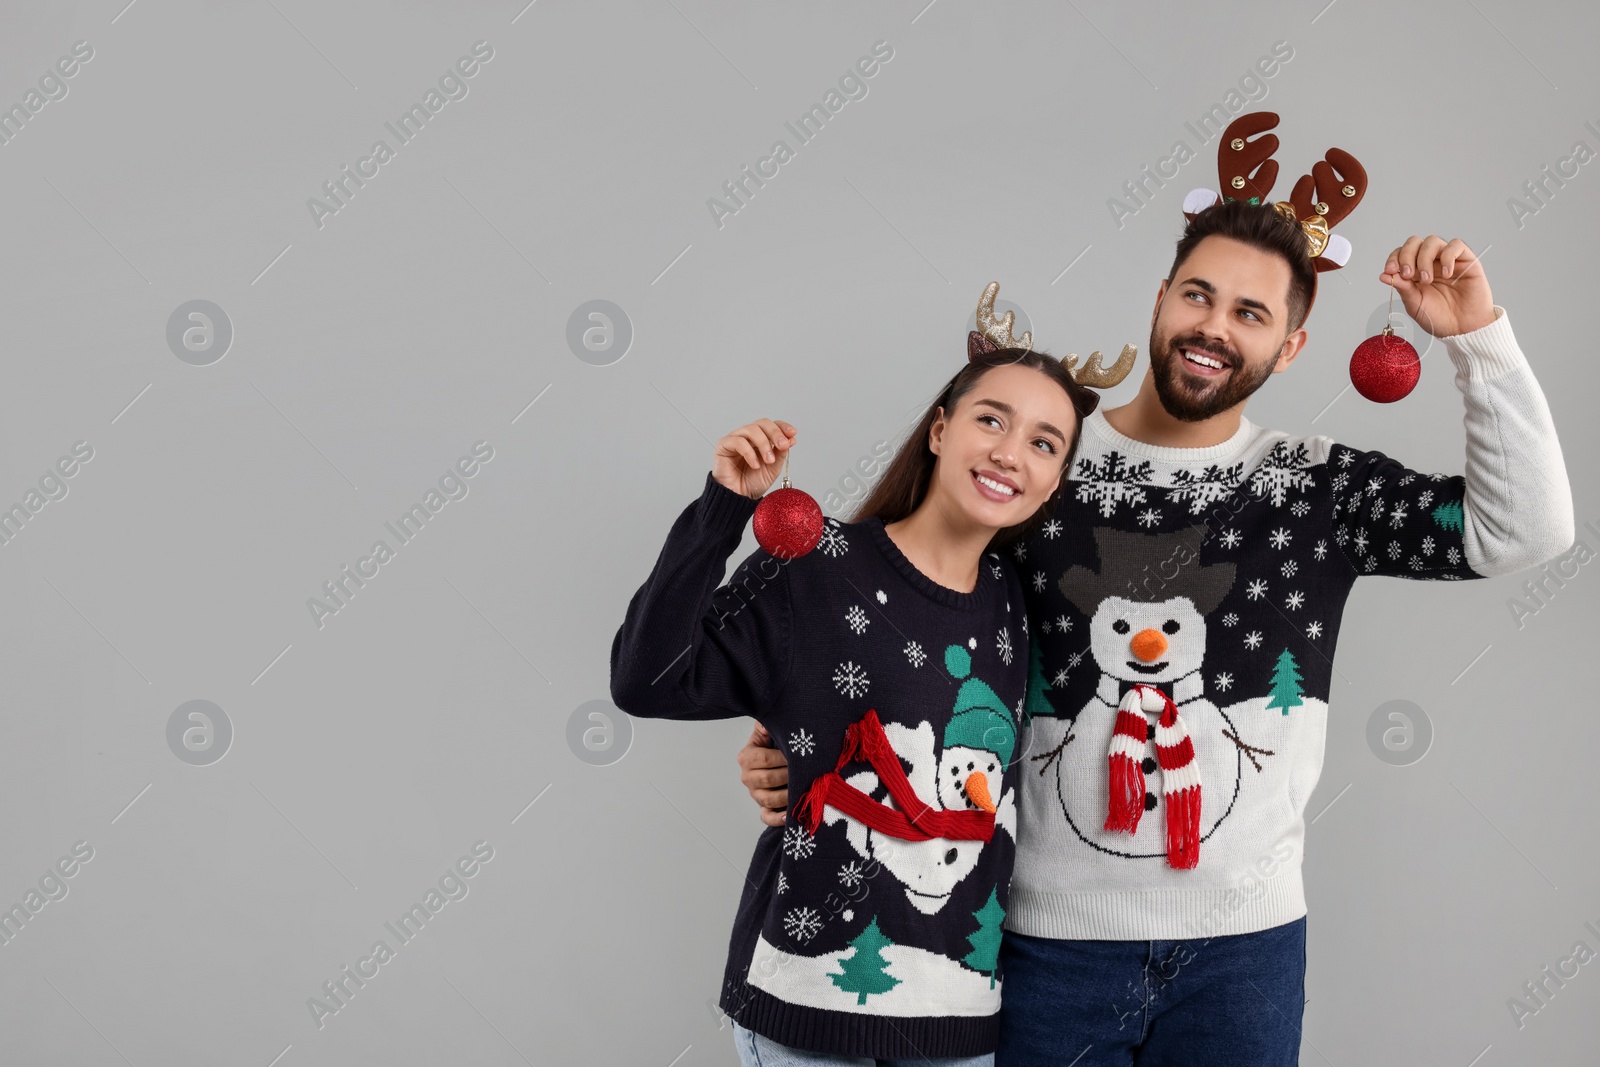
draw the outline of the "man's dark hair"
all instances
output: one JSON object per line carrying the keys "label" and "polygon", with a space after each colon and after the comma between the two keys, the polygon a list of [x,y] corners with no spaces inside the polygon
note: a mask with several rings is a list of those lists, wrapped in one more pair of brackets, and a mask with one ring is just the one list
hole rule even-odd
{"label": "man's dark hair", "polygon": [[1176,246],[1175,256],[1166,280],[1170,287],[1179,267],[1201,241],[1208,236],[1224,236],[1282,258],[1289,265],[1290,277],[1287,298],[1287,334],[1303,325],[1316,290],[1317,272],[1312,262],[1305,234],[1299,225],[1285,218],[1269,205],[1258,205],[1240,200],[1218,202],[1200,212],[1188,223]]}

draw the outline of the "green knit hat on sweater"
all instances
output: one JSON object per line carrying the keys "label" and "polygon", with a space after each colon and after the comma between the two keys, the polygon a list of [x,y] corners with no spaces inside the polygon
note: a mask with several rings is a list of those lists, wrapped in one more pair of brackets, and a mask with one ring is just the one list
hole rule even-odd
{"label": "green knit hat on sweater", "polygon": [[971,656],[966,648],[959,644],[948,646],[945,652],[945,666],[954,678],[964,679],[954,705],[954,714],[944,730],[943,747],[962,746],[995,752],[1008,765],[1015,747],[1016,728],[1011,714],[991,687],[980,679],[968,676],[971,671]]}

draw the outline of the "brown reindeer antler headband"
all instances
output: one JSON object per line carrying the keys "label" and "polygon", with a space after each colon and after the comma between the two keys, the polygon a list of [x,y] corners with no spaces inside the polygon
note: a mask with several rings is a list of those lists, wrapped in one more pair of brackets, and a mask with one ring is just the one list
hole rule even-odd
{"label": "brown reindeer antler headband", "polygon": [[[1005,348],[1032,350],[1032,333],[1026,330],[1020,339],[1012,336],[1014,313],[1009,310],[997,318],[994,304],[999,288],[998,281],[992,281],[984,289],[977,306],[976,319],[979,330],[968,332],[968,361],[982,354]],[[1102,355],[1099,351],[1092,352],[1084,366],[1079,369],[1076,354],[1070,354],[1060,361],[1079,385],[1098,389],[1109,388],[1124,380],[1133,367],[1137,350],[1134,344],[1125,344],[1116,362],[1109,368],[1101,367]]]}
{"label": "brown reindeer antler headband", "polygon": [[[1356,208],[1367,188],[1367,175],[1361,164],[1345,150],[1331,147],[1309,173],[1299,178],[1288,199],[1271,205],[1280,215],[1298,224],[1305,235],[1314,267],[1319,273],[1340,268],[1348,262],[1353,246],[1342,236],[1330,231]],[[1270,158],[1280,145],[1277,136],[1264,132],[1278,125],[1279,116],[1272,112],[1254,112],[1239,116],[1225,129],[1218,147],[1218,170],[1221,193],[1206,188],[1193,189],[1186,197],[1182,209],[1188,220],[1220,201],[1245,200],[1253,204],[1264,204],[1279,171],[1278,163]]]}

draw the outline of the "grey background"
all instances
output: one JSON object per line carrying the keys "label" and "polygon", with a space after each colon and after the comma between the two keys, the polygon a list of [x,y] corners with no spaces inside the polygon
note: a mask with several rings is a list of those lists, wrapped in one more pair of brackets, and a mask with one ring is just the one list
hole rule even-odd
{"label": "grey background", "polygon": [[[1462,403],[1441,345],[1429,351],[1417,391],[1396,406],[1370,405],[1348,388],[1348,356],[1389,291],[1376,279],[1385,253],[1413,233],[1462,237],[1478,250],[1561,428],[1582,539],[1595,543],[1593,303],[1600,163],[1587,164],[1519,227],[1506,202],[1600,125],[1594,7],[1550,2],[1111,4],[607,2],[12,2],[0,13],[0,105],[18,101],[80,39],[95,55],[0,153],[6,358],[0,401],[0,506],[18,502],[81,439],[95,454],[0,553],[5,678],[0,906],[18,902],[77,840],[95,853],[0,953],[6,1064],[735,1063],[712,1003],[756,819],[732,760],[750,724],[638,722],[620,761],[581,760],[568,745],[570,715],[606,695],[610,639],[674,516],[698,493],[716,437],[757,416],[798,425],[793,479],[821,499],[879,439],[895,440],[962,358],[964,325],[986,281],[1028,312],[1038,344],[1057,354],[1140,345],[1140,365],[1107,404],[1131,397],[1144,370],[1149,313],[1192,187],[1215,185],[1215,149],[1187,129],[1282,39],[1295,52],[1246,107],[1280,112],[1280,195],[1334,144],[1364,161],[1372,189],[1348,223],[1352,265],[1323,279],[1304,356],[1251,401],[1252,421],[1380,449],[1421,470],[1463,470]],[[1506,604],[1531,573],[1456,585],[1366,579],[1348,603],[1323,775],[1308,808],[1309,975],[1304,1064],[1592,1063],[1600,1030],[1600,964],[1589,964],[1519,1031],[1505,1002],[1600,923],[1591,679],[1598,576],[1586,565],[1519,631]],[[455,900],[319,1030],[306,1005],[479,840],[495,850]],[[895,54],[819,135],[719,229],[705,201],[759,157],[879,39]],[[480,39],[495,56],[320,230],[305,206]],[[307,605],[479,442],[494,453],[420,535],[319,629]],[[168,315],[195,298],[217,303],[235,331],[224,359],[193,367],[166,346]],[[634,332],[625,358],[597,367],[567,348],[568,315],[596,298],[624,308]],[[1434,734],[1426,759],[1394,767],[1367,746],[1368,715],[1395,699],[1423,708]],[[195,767],[167,747],[173,710],[201,698],[222,707],[234,732],[225,758]],[[1106,202],[1182,138],[1198,155],[1119,228]]]}

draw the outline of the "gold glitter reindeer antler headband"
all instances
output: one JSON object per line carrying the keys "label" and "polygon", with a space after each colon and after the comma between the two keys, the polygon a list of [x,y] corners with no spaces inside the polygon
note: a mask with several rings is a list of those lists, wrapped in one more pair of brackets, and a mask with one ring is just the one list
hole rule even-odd
{"label": "gold glitter reindeer antler headband", "polygon": [[[991,281],[984,289],[977,306],[976,321],[979,329],[968,334],[968,355],[970,360],[988,352],[1006,348],[1032,349],[1032,331],[1025,331],[1021,338],[1013,338],[1014,312],[1009,310],[997,317],[994,304],[999,288],[998,281]],[[1091,353],[1083,367],[1077,367],[1077,354],[1070,354],[1060,361],[1078,385],[1099,389],[1110,388],[1124,380],[1134,365],[1137,347],[1126,343],[1116,361],[1109,369],[1102,366],[1102,354],[1098,350]]]}

